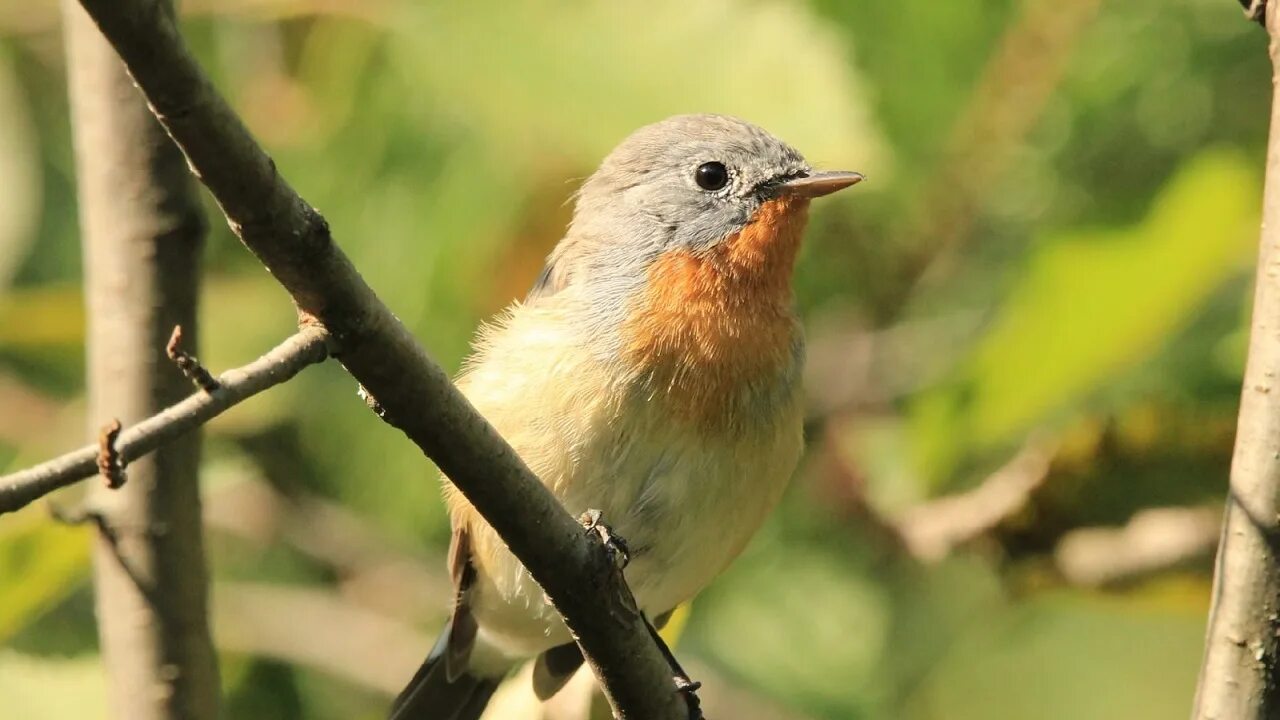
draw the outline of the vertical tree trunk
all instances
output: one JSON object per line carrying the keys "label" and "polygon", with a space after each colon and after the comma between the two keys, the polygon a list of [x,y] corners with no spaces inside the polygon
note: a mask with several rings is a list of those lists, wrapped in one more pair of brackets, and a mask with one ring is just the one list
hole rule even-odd
{"label": "vertical tree trunk", "polygon": [[1205,652],[1193,713],[1195,720],[1254,720],[1280,718],[1280,678],[1277,653],[1280,629],[1280,424],[1280,83],[1280,50],[1277,45],[1277,8],[1274,2],[1266,14],[1273,71],[1273,101],[1263,207],[1263,218],[1249,349],[1241,401],[1224,526],[1219,550]]}
{"label": "vertical tree trunk", "polygon": [[[182,157],[150,113],[117,56],[75,0],[63,2],[88,311],[88,368],[89,416],[95,427],[115,416],[128,425],[187,395],[192,387],[165,356],[164,347],[174,325],[182,325],[188,348],[194,340],[199,257],[205,227],[195,188]],[[218,712],[218,678],[207,618],[207,589],[197,477],[199,439],[195,432],[130,465],[126,484],[119,490],[96,489],[88,498],[89,508],[103,520],[94,555],[97,616],[113,714],[121,720],[212,720]]]}

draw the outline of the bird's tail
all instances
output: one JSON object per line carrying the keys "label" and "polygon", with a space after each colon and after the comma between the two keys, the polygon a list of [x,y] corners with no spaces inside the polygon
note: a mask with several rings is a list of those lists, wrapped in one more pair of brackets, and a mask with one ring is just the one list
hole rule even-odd
{"label": "bird's tail", "polygon": [[445,659],[451,627],[447,626],[423,663],[407,686],[394,701],[389,720],[478,720],[502,678],[482,677],[465,670],[451,677]]}

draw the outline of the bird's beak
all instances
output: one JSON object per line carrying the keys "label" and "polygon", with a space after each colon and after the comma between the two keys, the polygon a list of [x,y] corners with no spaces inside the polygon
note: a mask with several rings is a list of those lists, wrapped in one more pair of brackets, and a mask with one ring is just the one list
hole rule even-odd
{"label": "bird's beak", "polygon": [[856,172],[832,171],[830,172],[816,172],[804,177],[788,180],[779,187],[780,194],[809,198],[814,198],[824,196],[859,183],[865,179],[863,175]]}

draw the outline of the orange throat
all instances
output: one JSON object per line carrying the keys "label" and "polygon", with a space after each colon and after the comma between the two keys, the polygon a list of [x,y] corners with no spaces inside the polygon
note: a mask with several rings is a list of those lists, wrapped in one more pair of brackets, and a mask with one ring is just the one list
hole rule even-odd
{"label": "orange throat", "polygon": [[687,250],[667,251],[649,268],[646,287],[623,329],[626,356],[651,382],[651,389],[666,396],[674,412],[704,428],[733,424],[735,411],[742,407],[742,394],[786,373],[792,364],[796,329],[791,307],[791,275],[807,219],[808,200],[798,198],[780,198],[763,203],[748,225],[704,254],[695,254]]}

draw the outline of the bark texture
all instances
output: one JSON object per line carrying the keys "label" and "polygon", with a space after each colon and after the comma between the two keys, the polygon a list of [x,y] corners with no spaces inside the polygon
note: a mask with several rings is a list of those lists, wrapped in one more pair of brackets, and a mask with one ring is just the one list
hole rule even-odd
{"label": "bark texture", "polygon": [[[63,3],[86,283],[89,416],[96,436],[98,425],[113,416],[130,425],[184,398],[191,385],[165,356],[164,345],[175,325],[182,325],[194,340],[199,259],[205,227],[194,186],[181,155],[154,118],[114,52],[78,3]],[[87,511],[100,521],[94,556],[96,610],[113,716],[124,720],[212,720],[218,713],[218,674],[207,621],[207,589],[197,477],[199,438],[192,432],[128,467],[126,484],[119,490],[94,489],[87,498]],[[172,13],[171,5],[156,5],[161,12]]]}
{"label": "bark texture", "polygon": [[[1263,218],[1249,349],[1241,400],[1224,525],[1218,553],[1205,653],[1193,713],[1194,720],[1255,720],[1280,718],[1277,669],[1280,626],[1280,522],[1280,282],[1280,85],[1273,81],[1273,101],[1263,206]],[[1280,80],[1277,14],[1273,7],[1266,12],[1274,79]]]}

